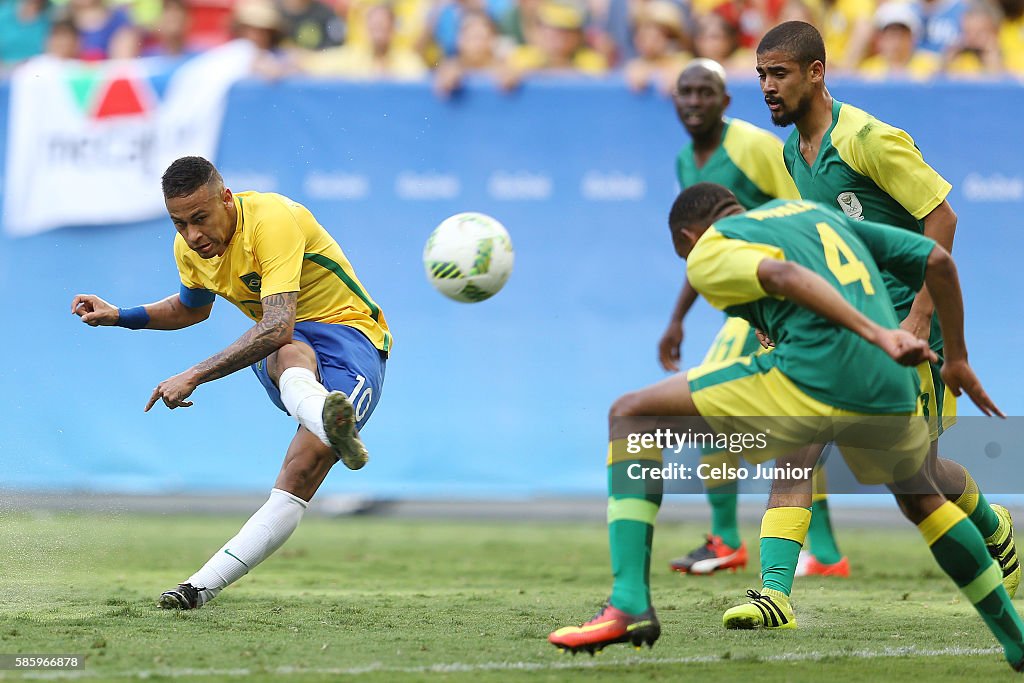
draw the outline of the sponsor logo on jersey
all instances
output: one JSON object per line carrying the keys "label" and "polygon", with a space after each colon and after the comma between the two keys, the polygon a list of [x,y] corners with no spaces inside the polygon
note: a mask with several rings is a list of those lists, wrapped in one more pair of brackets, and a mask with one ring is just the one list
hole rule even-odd
{"label": "sponsor logo on jersey", "polygon": [[858,197],[852,192],[842,192],[837,197],[837,202],[847,216],[856,220],[863,220],[863,207]]}

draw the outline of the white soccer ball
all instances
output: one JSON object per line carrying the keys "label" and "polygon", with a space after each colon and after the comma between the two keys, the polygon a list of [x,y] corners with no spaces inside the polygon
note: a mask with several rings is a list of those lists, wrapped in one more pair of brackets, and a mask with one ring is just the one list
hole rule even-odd
{"label": "white soccer ball", "polygon": [[428,239],[422,256],[428,280],[443,295],[460,302],[479,302],[489,298],[501,290],[513,270],[514,252],[508,232],[500,222],[486,214],[467,212],[451,216],[438,225]]}

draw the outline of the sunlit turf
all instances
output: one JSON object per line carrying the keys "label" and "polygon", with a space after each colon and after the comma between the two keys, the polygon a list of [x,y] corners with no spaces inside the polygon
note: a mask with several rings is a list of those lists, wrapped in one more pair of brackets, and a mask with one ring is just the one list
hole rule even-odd
{"label": "sunlit turf", "polygon": [[[607,596],[610,583],[606,534],[602,523],[436,521],[377,518],[307,518],[285,548],[206,607],[188,613],[157,610],[155,597],[197,569],[244,521],[243,517],[119,516],[0,514],[0,654],[84,654],[87,666],[81,671],[44,674],[89,680],[198,680],[321,681],[347,679],[382,681],[636,680],[753,681],[910,681],[1011,680],[1012,674],[980,619],[935,565],[914,528],[840,528],[843,551],[851,557],[854,578],[798,580],[794,598],[800,629],[788,632],[726,632],[720,615],[757,584],[756,566],[738,574],[686,578],[667,571],[667,560],[698,543],[701,527],[659,524],[653,564],[653,595],[664,633],[652,651],[613,645],[598,657],[560,655],[544,638],[556,627],[589,619]],[[756,558],[756,531],[749,527],[744,533]],[[0,678],[19,678],[22,674],[6,670]]]}

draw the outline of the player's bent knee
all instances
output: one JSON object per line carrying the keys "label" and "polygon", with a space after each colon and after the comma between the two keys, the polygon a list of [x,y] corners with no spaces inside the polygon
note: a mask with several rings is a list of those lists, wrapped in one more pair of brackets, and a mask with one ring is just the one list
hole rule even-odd
{"label": "player's bent knee", "polygon": [[609,411],[609,440],[627,438],[633,434],[650,432],[658,427],[659,418],[647,416],[640,392],[633,392],[624,395],[614,402]]}
{"label": "player's bent knee", "polygon": [[287,369],[291,367],[301,367],[311,370],[319,379],[315,353],[309,345],[303,342],[295,340],[280,347],[268,357],[268,373],[275,384],[279,382],[280,375]]}
{"label": "player's bent knee", "polygon": [[642,414],[640,410],[640,401],[638,392],[631,392],[621,396],[614,401],[609,411],[609,419],[620,417],[628,417]]}
{"label": "player's bent knee", "polygon": [[915,524],[919,524],[944,502],[944,498],[937,494],[915,493],[907,494],[896,494],[897,502],[902,513],[908,520]]}

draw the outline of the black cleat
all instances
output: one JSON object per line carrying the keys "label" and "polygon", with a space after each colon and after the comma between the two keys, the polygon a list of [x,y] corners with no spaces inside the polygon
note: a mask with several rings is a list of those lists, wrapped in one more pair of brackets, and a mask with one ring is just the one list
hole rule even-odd
{"label": "black cleat", "polygon": [[176,588],[163,592],[158,600],[158,606],[162,609],[177,609],[181,610],[194,609],[199,607],[199,591],[204,589],[198,589],[187,583],[181,583]]}

